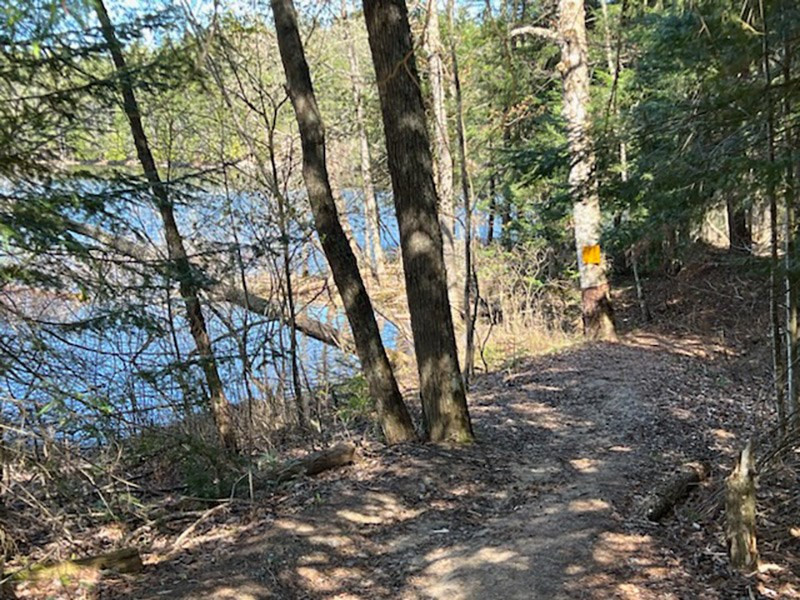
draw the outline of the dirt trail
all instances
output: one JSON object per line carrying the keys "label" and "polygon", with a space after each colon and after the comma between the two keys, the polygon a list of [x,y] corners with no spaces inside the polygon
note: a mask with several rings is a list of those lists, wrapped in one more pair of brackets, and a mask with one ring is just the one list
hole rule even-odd
{"label": "dirt trail", "polygon": [[239,528],[224,522],[195,537],[177,556],[150,566],[145,576],[108,583],[101,595],[110,598],[222,598],[431,599],[452,600],[594,598],[730,598],[733,590],[713,590],[692,572],[698,562],[718,560],[719,548],[710,548],[707,556],[685,557],[663,535],[663,528],[639,519],[636,507],[653,482],[684,459],[709,459],[719,473],[737,446],[734,427],[743,425],[748,403],[757,397],[758,381],[742,373],[699,340],[638,335],[618,344],[587,345],[525,362],[512,371],[480,377],[471,395],[471,410],[480,443],[464,448],[363,446],[361,463],[317,480],[299,483],[307,498],[305,505],[261,507]]}

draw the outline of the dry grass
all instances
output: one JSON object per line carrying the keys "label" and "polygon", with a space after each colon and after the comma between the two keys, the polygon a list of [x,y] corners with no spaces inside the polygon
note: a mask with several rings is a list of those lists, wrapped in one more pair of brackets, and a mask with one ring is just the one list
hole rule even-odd
{"label": "dry grass", "polygon": [[481,299],[481,308],[476,328],[477,364],[490,371],[517,363],[521,359],[548,353],[573,345],[580,340],[580,307],[577,289],[573,282],[567,279],[549,276],[553,268],[552,251],[533,244],[527,244],[508,251],[498,247],[482,248],[476,257]]}

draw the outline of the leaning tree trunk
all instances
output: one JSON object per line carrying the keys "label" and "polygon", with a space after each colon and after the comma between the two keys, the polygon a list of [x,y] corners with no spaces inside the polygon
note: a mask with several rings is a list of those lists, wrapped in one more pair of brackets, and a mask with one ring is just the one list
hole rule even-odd
{"label": "leaning tree trunk", "polygon": [[[297,332],[328,345],[336,347],[347,353],[352,353],[352,342],[347,335],[328,324],[312,318],[302,313],[298,314],[293,321],[278,301],[255,294],[247,290],[220,281],[194,263],[191,269],[198,275],[197,282],[201,289],[215,299],[223,301],[253,313],[267,320],[278,321],[288,327],[293,327]],[[152,249],[147,246],[120,236],[109,234],[93,226],[62,218],[61,223],[64,228],[72,232],[92,239],[129,258],[157,261],[158,257]]]}
{"label": "leaning tree trunk", "polygon": [[580,278],[584,332],[587,337],[594,339],[612,339],[616,337],[610,293],[610,287],[607,279],[605,258],[600,248],[601,218],[598,188],[595,173],[596,161],[588,131],[589,80],[588,58],[584,4],[583,0],[559,0],[558,36],[561,49],[561,61],[559,65],[563,86],[563,113],[566,121],[570,157],[569,186],[573,201],[574,232]]}
{"label": "leaning tree trunk", "polygon": [[455,338],[447,291],[447,282],[442,245],[442,235],[437,216],[437,200],[432,169],[432,160],[423,102],[405,0],[364,0],[364,10],[372,56],[378,83],[388,158],[399,228],[409,310],[420,379],[420,388],[427,435],[434,441],[471,441],[473,437],[467,406],[465,389],[459,368]]}
{"label": "leaning tree trunk", "polygon": [[133,83],[127,68],[121,45],[102,0],[94,0],[94,6],[117,73],[119,87],[123,100],[124,109],[142,168],[162,219],[169,259],[179,285],[179,290],[185,305],[187,318],[210,393],[210,406],[220,441],[226,449],[235,452],[237,447],[231,407],[225,395],[198,295],[199,287],[195,280],[185,247],[175,219],[174,212],[166,187],[161,180],[141,120],[141,115],[133,89]]}
{"label": "leaning tree trunk", "polygon": [[360,148],[360,166],[364,196],[364,209],[366,250],[374,277],[379,280],[385,269],[385,260],[380,237],[380,217],[371,172],[371,157],[364,113],[363,88],[355,43],[348,18],[347,0],[342,0],[342,17],[345,21],[343,30],[346,38],[355,112]]}
{"label": "leaning tree trunk", "polygon": [[445,102],[445,72],[439,26],[438,5],[437,0],[428,0],[423,45],[427,59],[432,102],[433,122],[433,141],[436,181],[436,188],[439,200],[439,219],[442,232],[444,257],[447,271],[448,287],[454,295],[457,291],[458,278],[457,250],[455,236],[455,209],[453,199],[454,180],[453,171],[453,163],[448,128],[448,118]]}
{"label": "leaning tree trunk", "polygon": [[361,278],[355,256],[339,220],[326,167],[324,127],[317,104],[298,28],[292,0],[271,0],[280,53],[288,84],[288,92],[295,111],[302,142],[303,162],[303,174],[318,234],[353,332],[357,350],[372,397],[376,400],[379,417],[387,441],[391,443],[411,440],[416,437],[412,422],[403,400],[383,346],[371,302]]}

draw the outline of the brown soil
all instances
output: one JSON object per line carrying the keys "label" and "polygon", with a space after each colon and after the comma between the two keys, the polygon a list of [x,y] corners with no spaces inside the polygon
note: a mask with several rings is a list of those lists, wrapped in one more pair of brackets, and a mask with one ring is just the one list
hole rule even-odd
{"label": "brown soil", "polygon": [[680,515],[689,524],[687,536],[702,537],[707,546],[697,548],[675,536],[677,525],[654,525],[641,518],[637,506],[653,485],[684,460],[708,459],[718,479],[729,467],[761,381],[734,373],[725,354],[697,339],[634,334],[618,344],[592,344],[517,365],[514,371],[480,377],[470,398],[479,443],[464,448],[362,445],[358,464],[314,480],[301,481],[281,496],[208,526],[168,560],[155,553],[145,575],[104,583],[99,596],[106,598],[434,598],[438,599],[591,598],[740,598],[759,584],[729,574],[718,530],[700,516]]}

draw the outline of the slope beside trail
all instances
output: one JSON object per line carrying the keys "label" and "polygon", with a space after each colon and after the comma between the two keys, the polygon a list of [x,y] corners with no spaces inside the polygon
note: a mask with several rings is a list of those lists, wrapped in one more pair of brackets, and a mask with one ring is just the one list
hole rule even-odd
{"label": "slope beside trail", "polygon": [[684,460],[708,460],[717,480],[729,467],[742,440],[738,435],[764,384],[742,354],[736,357],[697,338],[637,333],[612,344],[587,344],[523,362],[508,370],[480,376],[471,394],[471,411],[479,443],[466,447],[448,448],[426,445],[388,447],[362,442],[357,464],[296,484],[278,497],[214,516],[179,548],[151,555],[145,574],[104,582],[98,591],[101,598],[248,599],[434,599],[449,600],[595,598],[748,598],[745,583],[728,573],[718,535],[683,514],[687,527],[652,524],[641,518],[638,508],[644,494]]}

